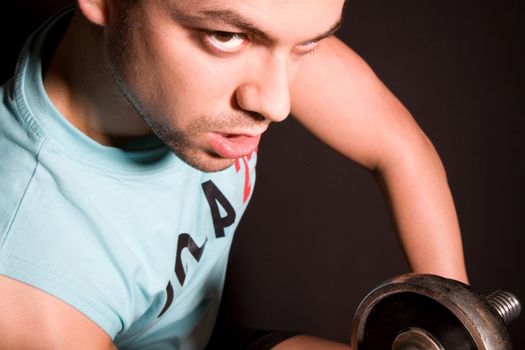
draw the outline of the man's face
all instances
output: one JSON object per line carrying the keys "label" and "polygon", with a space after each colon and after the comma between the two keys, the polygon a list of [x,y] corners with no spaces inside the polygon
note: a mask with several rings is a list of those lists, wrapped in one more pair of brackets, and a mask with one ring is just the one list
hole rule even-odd
{"label": "man's face", "polygon": [[306,61],[319,44],[319,40],[333,31],[340,20],[344,0],[134,0],[110,1],[108,32],[109,55],[113,76],[119,87],[151,128],[178,156],[192,166],[204,171],[216,171],[227,168],[238,158],[252,153],[257,147],[260,136],[272,121],[282,121],[290,112],[290,85],[300,71],[301,64]]}

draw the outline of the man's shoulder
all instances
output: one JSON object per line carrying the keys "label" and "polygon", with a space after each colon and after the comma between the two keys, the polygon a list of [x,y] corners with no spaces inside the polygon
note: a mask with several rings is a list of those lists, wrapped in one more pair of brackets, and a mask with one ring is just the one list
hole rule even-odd
{"label": "man's shoulder", "polygon": [[0,104],[0,187],[0,195],[2,199],[0,206],[0,238],[10,221],[18,203],[29,183],[36,165],[36,159],[35,154],[38,146],[36,140],[30,136],[20,123],[20,118],[15,104],[11,95],[11,81],[0,87],[0,95],[2,100]]}

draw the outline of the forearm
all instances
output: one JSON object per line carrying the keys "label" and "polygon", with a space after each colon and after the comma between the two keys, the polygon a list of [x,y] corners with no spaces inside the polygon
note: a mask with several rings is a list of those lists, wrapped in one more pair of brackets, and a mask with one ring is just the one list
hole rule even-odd
{"label": "forearm", "polygon": [[465,282],[468,282],[464,261],[461,235],[455,208],[444,169],[438,155],[429,141],[422,135],[419,140],[411,142],[400,149],[397,157],[389,157],[387,161],[379,166],[375,172],[387,198],[394,222],[409,263],[413,271],[420,273],[433,273]]}

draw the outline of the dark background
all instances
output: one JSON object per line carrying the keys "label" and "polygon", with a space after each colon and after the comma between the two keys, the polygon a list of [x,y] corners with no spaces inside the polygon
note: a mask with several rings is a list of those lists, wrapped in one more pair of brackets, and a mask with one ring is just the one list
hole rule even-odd
{"label": "dark background", "polygon": [[[350,0],[346,10],[346,21],[339,36],[365,58],[380,77],[406,105],[432,140],[443,159],[455,199],[464,237],[465,255],[472,287],[483,295],[500,288],[513,292],[525,303],[525,243],[522,223],[525,167],[523,156],[523,101],[525,97],[525,3],[521,0],[484,1]],[[348,342],[353,315],[361,299],[373,288],[386,279],[407,272],[408,268],[393,231],[381,194],[367,172],[329,149],[304,130],[292,118],[270,129],[260,145],[257,184],[253,199],[237,233],[231,256],[224,301],[228,315],[246,326],[300,331]],[[26,36],[45,18],[70,1],[4,0],[0,3],[0,30],[2,37],[0,82],[12,74],[17,54]],[[525,314],[510,327],[515,349],[525,348]]]}

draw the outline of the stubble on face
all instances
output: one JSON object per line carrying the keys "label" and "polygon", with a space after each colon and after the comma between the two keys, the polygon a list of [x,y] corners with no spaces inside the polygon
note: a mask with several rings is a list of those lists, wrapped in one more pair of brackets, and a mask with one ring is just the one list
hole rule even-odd
{"label": "stubble on face", "polygon": [[115,64],[113,62],[110,67],[112,76],[115,83],[121,92],[139,115],[145,122],[156,136],[161,140],[183,161],[192,167],[205,172],[216,172],[224,170],[234,164],[235,160],[222,158],[203,146],[191,141],[201,138],[206,133],[212,131],[227,130],[231,130],[235,128],[251,128],[255,125],[267,127],[267,123],[263,117],[256,113],[238,113],[222,114],[202,116],[192,121],[184,131],[177,131],[164,124],[156,121],[166,119],[162,117],[154,117],[148,113],[141,103],[137,96],[121,77]]}

